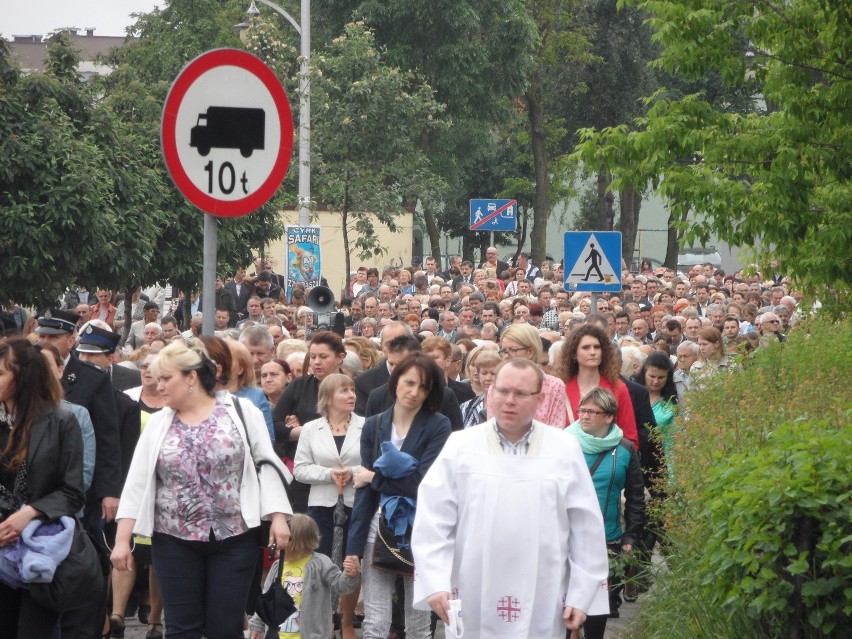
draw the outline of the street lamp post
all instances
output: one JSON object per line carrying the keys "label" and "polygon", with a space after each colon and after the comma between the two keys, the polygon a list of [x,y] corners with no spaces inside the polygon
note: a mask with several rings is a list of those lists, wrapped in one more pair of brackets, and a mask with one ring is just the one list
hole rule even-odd
{"label": "street lamp post", "polygon": [[300,99],[299,118],[298,163],[298,222],[300,226],[306,226],[310,224],[311,209],[311,193],[310,170],[311,163],[310,116],[310,91],[309,72],[311,46],[310,41],[310,0],[301,0],[301,25],[284,9],[268,0],[252,0],[247,12],[252,17],[257,17],[260,13],[254,2],[259,2],[274,10],[291,24],[300,36],[300,54],[301,58],[299,83]]}

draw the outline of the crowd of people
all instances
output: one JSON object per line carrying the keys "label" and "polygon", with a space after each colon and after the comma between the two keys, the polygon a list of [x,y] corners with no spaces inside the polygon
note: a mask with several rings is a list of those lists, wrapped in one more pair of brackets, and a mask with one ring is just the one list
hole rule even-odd
{"label": "crowd of people", "polygon": [[[735,368],[755,349],[775,347],[801,317],[799,298],[783,278],[751,272],[728,274],[706,263],[681,274],[643,262],[638,272],[623,271],[621,295],[566,292],[561,265],[519,254],[511,267],[489,246],[479,267],[454,255],[443,272],[431,256],[406,268],[358,268],[340,296],[341,334],[319,327],[302,288],[288,290],[266,260],[218,279],[214,305],[193,294],[168,304],[163,287],[138,288],[127,301],[104,289],[70,291],[52,308],[31,314],[14,303],[1,315],[0,368],[0,625],[18,637],[78,638],[123,637],[126,619],[135,613],[148,626],[147,637],[233,639],[249,627],[255,637],[329,637],[335,623],[344,639],[352,639],[359,624],[368,639],[432,636],[437,618],[454,627],[462,607],[466,636],[563,636],[583,626],[587,638],[601,637],[624,599],[635,600],[641,581],[625,577],[623,555],[647,558],[660,524],[647,518],[646,498],[665,498],[659,477],[677,468],[671,445],[679,423],[679,408],[692,388]],[[63,607],[3,578],[3,556],[29,539],[24,531],[69,517],[111,564],[104,586],[85,601]],[[276,628],[254,614],[257,594],[280,575],[298,610]],[[202,314],[214,312],[215,334],[201,335]],[[382,554],[388,547],[397,566],[389,569]],[[512,571],[496,569],[495,557]]]}

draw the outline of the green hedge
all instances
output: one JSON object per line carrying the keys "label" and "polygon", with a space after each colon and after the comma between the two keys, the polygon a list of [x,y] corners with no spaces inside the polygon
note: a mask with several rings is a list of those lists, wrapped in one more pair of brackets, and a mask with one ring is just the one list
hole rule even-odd
{"label": "green hedge", "polygon": [[852,326],[816,321],[791,333],[788,343],[760,351],[727,376],[718,378],[687,397],[673,449],[674,474],[665,485],[669,495],[660,512],[666,523],[665,567],[642,606],[631,636],[665,639],[711,637],[788,638],[847,637],[852,627],[852,533],[850,501],[852,474],[852,404],[849,391]]}

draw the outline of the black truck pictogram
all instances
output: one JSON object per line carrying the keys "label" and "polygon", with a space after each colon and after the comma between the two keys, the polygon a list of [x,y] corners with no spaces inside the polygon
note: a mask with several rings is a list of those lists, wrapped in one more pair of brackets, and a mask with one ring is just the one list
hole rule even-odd
{"label": "black truck pictogram", "polygon": [[249,158],[255,149],[260,150],[264,149],[265,126],[265,113],[263,109],[253,108],[210,106],[206,113],[200,113],[196,124],[190,131],[190,147],[196,147],[201,156],[206,156],[212,148],[228,148],[239,149],[243,157]]}

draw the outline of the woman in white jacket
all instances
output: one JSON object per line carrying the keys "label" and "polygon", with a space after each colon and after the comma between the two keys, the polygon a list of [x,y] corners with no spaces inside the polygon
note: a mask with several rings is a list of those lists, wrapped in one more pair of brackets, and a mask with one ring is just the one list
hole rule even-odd
{"label": "woman in white jacket", "polygon": [[[294,461],[294,474],[297,480],[310,485],[308,501],[308,513],[318,524],[320,531],[320,544],[318,552],[331,556],[334,527],[334,509],[338,502],[339,485],[343,486],[343,497],[347,520],[343,532],[343,540],[348,537],[348,525],[355,494],[353,478],[360,465],[360,441],[364,418],[354,414],[356,396],[353,380],[345,374],[334,373],[325,376],[318,389],[317,410],[322,417],[305,424],[300,437]],[[353,615],[359,592],[356,588],[354,593],[340,598],[342,639],[354,639]],[[346,557],[345,548],[342,557]]]}
{"label": "woman in white jacket", "polygon": [[286,517],[291,511],[282,480],[290,475],[274,453],[263,416],[252,404],[225,393],[215,394],[216,366],[198,341],[191,347],[179,341],[164,348],[151,366],[166,407],[151,417],[138,442],[122,494],[117,518],[119,522],[111,563],[120,571],[132,566],[131,535],[152,536],[152,557],[159,581],[169,636],[191,639],[231,639],[242,634],[245,606],[255,567],[261,519],[272,519],[268,542],[283,547],[290,537]]}

